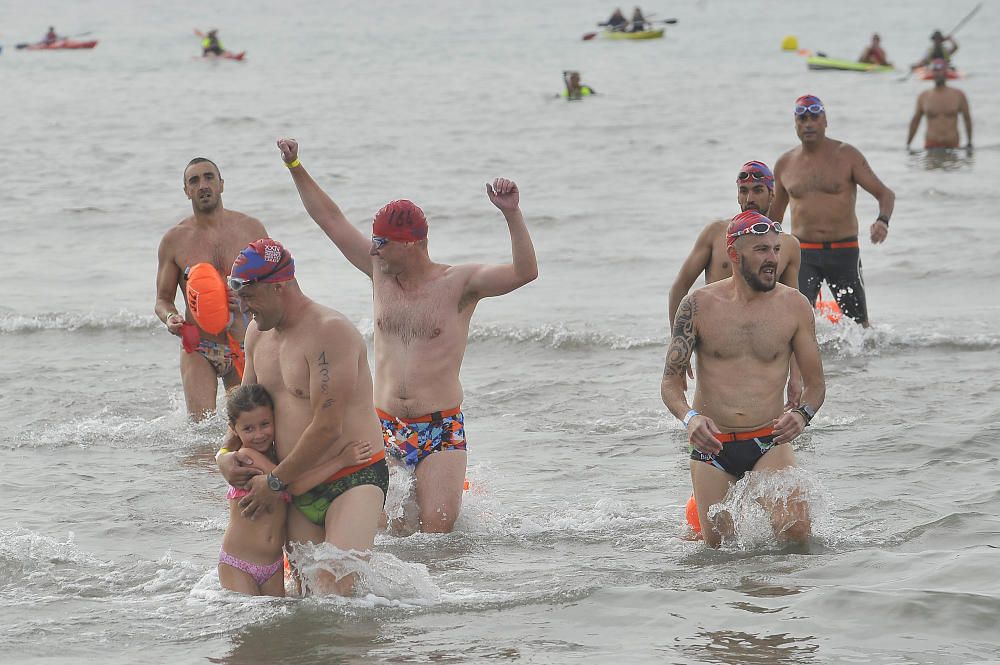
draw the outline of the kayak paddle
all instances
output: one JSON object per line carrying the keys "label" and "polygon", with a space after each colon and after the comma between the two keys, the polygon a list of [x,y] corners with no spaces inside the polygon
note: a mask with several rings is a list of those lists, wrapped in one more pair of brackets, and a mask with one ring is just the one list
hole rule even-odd
{"label": "kayak paddle", "polygon": [[[948,33],[946,38],[951,37],[980,10],[982,6],[982,1],[974,7],[972,11],[968,14]],[[902,78],[897,81],[903,82],[909,79],[916,67],[915,66],[910,68],[909,72]]]}

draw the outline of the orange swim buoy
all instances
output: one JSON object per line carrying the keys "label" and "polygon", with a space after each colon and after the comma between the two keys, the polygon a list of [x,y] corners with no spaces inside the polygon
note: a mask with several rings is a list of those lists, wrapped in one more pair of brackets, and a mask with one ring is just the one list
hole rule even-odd
{"label": "orange swim buoy", "polygon": [[242,379],[245,363],[244,353],[239,343],[228,330],[233,320],[232,313],[229,308],[229,297],[226,283],[214,266],[208,263],[199,263],[185,270],[187,281],[185,288],[186,300],[195,320],[202,329],[211,334],[220,335],[226,333],[228,344],[238,375]]}
{"label": "orange swim buoy", "polygon": [[697,505],[694,495],[691,495],[688,501],[687,501],[685,513],[687,522],[694,533],[701,533],[701,528]]}
{"label": "orange swim buoy", "polygon": [[838,323],[844,315],[836,301],[832,296],[829,300],[823,300],[822,293],[822,289],[818,294],[815,308],[819,314],[826,317],[832,323]]}

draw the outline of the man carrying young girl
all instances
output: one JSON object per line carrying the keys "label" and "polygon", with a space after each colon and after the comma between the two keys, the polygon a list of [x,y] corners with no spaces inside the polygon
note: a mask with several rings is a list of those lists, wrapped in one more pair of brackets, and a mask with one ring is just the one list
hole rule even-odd
{"label": "man carrying young girl", "polygon": [[[287,526],[289,542],[326,542],[341,551],[370,551],[383,511],[388,478],[381,427],[374,409],[372,382],[364,340],[352,323],[341,314],[309,299],[298,287],[292,255],[279,243],[267,237],[253,242],[241,251],[230,272],[229,283],[253,317],[247,332],[244,384],[259,383],[270,393],[274,403],[274,445],[278,464],[267,474],[253,468],[241,453],[224,452],[218,457],[220,472],[232,486],[248,489],[248,495],[239,500],[243,518],[260,519],[283,505],[280,493],[294,483],[319,484],[293,500],[296,509],[288,512]],[[348,467],[320,482],[311,475],[326,462],[334,459],[354,441],[371,441],[372,457],[360,465]],[[316,592],[348,595],[353,591],[354,575],[319,574]],[[236,434],[230,433],[224,449],[235,447]]]}

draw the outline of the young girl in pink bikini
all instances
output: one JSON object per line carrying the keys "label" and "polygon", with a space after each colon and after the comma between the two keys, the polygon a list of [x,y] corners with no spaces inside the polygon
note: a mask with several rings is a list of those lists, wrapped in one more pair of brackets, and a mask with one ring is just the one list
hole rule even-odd
{"label": "young girl in pink bikini", "polygon": [[[230,521],[224,536],[219,558],[218,573],[223,588],[251,595],[284,596],[283,553],[287,507],[292,495],[305,492],[343,468],[367,462],[371,456],[370,442],[351,442],[337,457],[318,466],[288,488],[289,492],[282,492],[283,503],[280,508],[251,520],[242,517],[239,500],[248,494],[247,490],[230,486],[227,495],[230,506]],[[275,467],[273,401],[265,388],[257,383],[234,387],[227,395],[226,405],[229,424],[239,438],[241,454],[251,457],[254,467],[267,474]]]}

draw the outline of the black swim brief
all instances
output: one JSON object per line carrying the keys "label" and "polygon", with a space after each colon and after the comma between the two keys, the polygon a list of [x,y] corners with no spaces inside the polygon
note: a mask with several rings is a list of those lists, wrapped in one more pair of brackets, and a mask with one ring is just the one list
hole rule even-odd
{"label": "black swim brief", "polygon": [[712,455],[701,452],[689,445],[690,459],[705,462],[739,479],[752,469],[768,450],[774,447],[772,427],[748,432],[720,433],[715,435],[718,440],[723,443],[723,449],[718,455]]}

